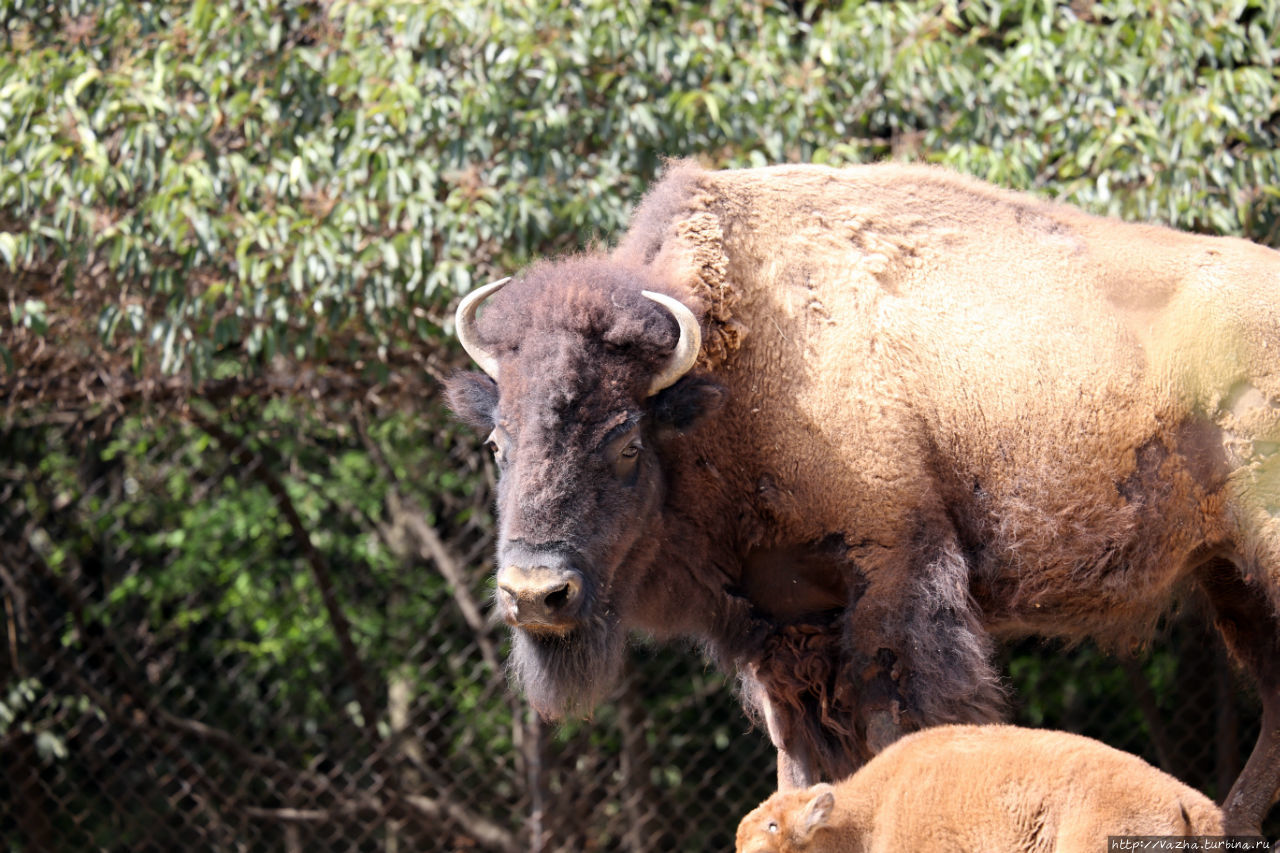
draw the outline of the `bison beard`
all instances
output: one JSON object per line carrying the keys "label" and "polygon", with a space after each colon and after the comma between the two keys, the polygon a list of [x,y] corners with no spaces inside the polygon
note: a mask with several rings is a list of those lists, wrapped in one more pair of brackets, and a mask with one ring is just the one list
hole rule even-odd
{"label": "bison beard", "polygon": [[594,614],[586,623],[566,634],[537,634],[519,629],[512,629],[512,649],[508,661],[508,673],[520,686],[533,707],[544,717],[555,718],[586,716],[605,699],[618,680],[624,658],[625,634],[612,610],[602,614]]}

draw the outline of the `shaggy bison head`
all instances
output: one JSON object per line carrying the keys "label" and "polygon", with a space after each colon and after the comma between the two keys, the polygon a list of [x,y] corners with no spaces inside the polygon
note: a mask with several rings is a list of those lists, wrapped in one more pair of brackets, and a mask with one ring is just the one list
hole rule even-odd
{"label": "shaggy bison head", "polygon": [[[536,709],[551,717],[584,712],[599,702],[616,679],[628,627],[653,627],[653,615],[645,612],[644,583],[662,546],[665,497],[671,472],[665,468],[669,444],[719,403],[723,391],[710,380],[689,375],[701,343],[696,315],[640,270],[587,257],[537,265],[516,281],[499,281],[470,294],[457,311],[457,329],[461,342],[484,372],[457,374],[446,386],[450,405],[461,418],[485,433],[499,470],[497,505],[499,523],[495,607],[514,632],[510,667]],[[488,301],[478,321],[477,308]]]}

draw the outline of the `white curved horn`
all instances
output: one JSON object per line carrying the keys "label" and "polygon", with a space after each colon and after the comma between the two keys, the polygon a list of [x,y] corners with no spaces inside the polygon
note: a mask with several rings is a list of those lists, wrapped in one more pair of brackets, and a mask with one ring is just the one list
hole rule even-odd
{"label": "white curved horn", "polygon": [[675,317],[680,329],[679,339],[669,360],[653,379],[648,390],[648,397],[653,395],[675,383],[692,368],[697,359],[701,346],[701,333],[698,320],[690,309],[678,300],[666,295],[650,291],[642,291],[642,295],[667,309]]}
{"label": "white curved horn", "polygon": [[455,325],[457,338],[465,350],[482,370],[496,381],[498,377],[498,360],[482,346],[475,325],[475,317],[478,307],[483,301],[510,281],[510,276],[476,289],[468,294],[458,306],[455,316]]}

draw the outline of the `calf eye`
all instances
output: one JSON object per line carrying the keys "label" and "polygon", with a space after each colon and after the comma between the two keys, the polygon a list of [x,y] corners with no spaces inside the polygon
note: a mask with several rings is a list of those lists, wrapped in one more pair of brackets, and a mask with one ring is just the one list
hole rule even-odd
{"label": "calf eye", "polygon": [[766,826],[767,832],[774,834],[778,833],[779,829],[779,824],[775,821],[769,821]]}

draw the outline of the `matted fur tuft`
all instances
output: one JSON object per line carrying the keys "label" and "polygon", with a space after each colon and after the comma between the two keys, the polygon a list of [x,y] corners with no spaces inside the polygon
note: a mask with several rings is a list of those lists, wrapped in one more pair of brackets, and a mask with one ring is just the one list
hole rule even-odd
{"label": "matted fur tuft", "polygon": [[668,163],[662,179],[651,189],[637,209],[627,233],[612,256],[620,264],[649,267],[665,280],[679,287],[685,295],[680,297],[700,310],[704,327],[704,341],[699,363],[706,368],[715,368],[727,361],[740,346],[749,329],[735,313],[742,291],[730,277],[721,212],[717,208],[715,191],[708,185],[707,174],[692,160],[676,160]]}
{"label": "matted fur tuft", "polygon": [[982,625],[976,604],[970,593],[969,569],[962,555],[952,546],[940,548],[936,558],[924,568],[909,606],[904,609],[902,632],[906,643],[918,648],[934,650],[934,654],[915,656],[904,686],[906,706],[925,725],[967,722],[999,722],[1005,717],[1006,693],[991,662],[995,644]]}

